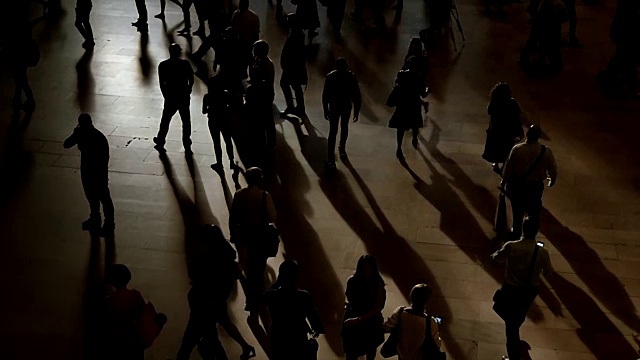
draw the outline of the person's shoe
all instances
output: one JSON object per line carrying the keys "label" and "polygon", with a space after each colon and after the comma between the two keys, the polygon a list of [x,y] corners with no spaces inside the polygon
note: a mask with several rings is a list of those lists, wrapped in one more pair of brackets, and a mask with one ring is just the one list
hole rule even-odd
{"label": "person's shoe", "polygon": [[143,26],[147,26],[147,23],[139,20],[135,21],[137,22],[133,22],[132,21],[131,26],[139,27]]}
{"label": "person's shoe", "polygon": [[338,152],[339,150],[339,157],[342,159],[348,158],[347,157],[346,149],[343,147],[339,147]]}
{"label": "person's shoe", "polygon": [[239,167],[237,163],[232,159],[230,161],[230,166],[229,164],[230,169],[234,171],[238,169],[239,171]]}
{"label": "person's shoe", "polygon": [[223,172],[224,170],[222,163],[218,162],[216,163],[210,165],[212,166],[210,166],[212,170],[219,173],[219,172]]}
{"label": "person's shoe", "polygon": [[163,20],[165,19],[165,14],[163,13],[159,13],[155,15],[154,14],[154,18],[160,19]]}
{"label": "person's shoe", "polygon": [[111,222],[105,222],[105,223],[100,230],[100,234],[103,236],[109,236],[114,234],[115,228],[115,223]]}
{"label": "person's shoe", "polygon": [[95,231],[100,230],[101,224],[101,220],[92,218],[90,218],[82,222],[82,230],[87,231]]}
{"label": "person's shoe", "polygon": [[576,37],[572,38],[568,41],[568,46],[572,48],[582,49],[584,46]]}
{"label": "person's shoe", "polygon": [[247,360],[256,357],[256,353],[254,348],[251,346],[247,346],[244,350],[243,348],[243,352],[240,356],[240,359],[243,360]]}
{"label": "person's shoe", "polygon": [[508,356],[503,356],[502,355],[501,360],[509,360]]}

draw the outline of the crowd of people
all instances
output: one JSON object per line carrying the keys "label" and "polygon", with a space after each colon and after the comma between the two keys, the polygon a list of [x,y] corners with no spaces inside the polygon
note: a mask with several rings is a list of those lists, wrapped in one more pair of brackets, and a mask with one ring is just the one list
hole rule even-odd
{"label": "crowd of people", "polygon": [[[267,259],[276,255],[266,240],[278,237],[276,227],[277,211],[270,193],[262,188],[262,169],[255,167],[263,161],[244,161],[247,186],[235,192],[229,216],[230,243],[218,226],[204,225],[199,241],[204,249],[188,263],[190,315],[176,359],[188,359],[196,346],[204,359],[227,359],[226,352],[218,337],[217,324],[242,348],[241,360],[256,357],[256,349],[246,340],[228,315],[227,302],[238,280],[244,291],[249,318],[255,318],[266,308],[269,320],[263,322],[269,335],[269,344],[264,349],[271,359],[311,359],[318,355],[317,337],[326,331],[309,293],[295,287],[299,269],[296,262],[287,258],[280,266],[276,282],[265,286]],[[494,171],[502,176],[501,187],[510,200],[514,217],[510,240],[490,258],[506,264],[506,280],[494,299],[496,312],[505,320],[508,360],[521,360],[519,329],[536,295],[540,277],[554,274],[546,248],[534,239],[539,231],[543,189],[555,185],[558,170],[550,148],[539,143],[543,131],[534,124],[524,133],[520,117],[521,110],[507,83],[498,83],[491,91],[488,112],[490,121],[483,158],[492,163]],[[269,56],[270,45],[260,37],[260,19],[249,7],[249,0],[240,0],[238,9],[232,13],[226,1],[185,0],[178,4],[185,13],[183,35],[191,34],[190,7],[194,4],[200,26],[192,33],[203,38],[203,44],[192,56],[200,59],[211,48],[215,53],[212,77],[207,80],[208,93],[204,96],[202,113],[207,115],[216,161],[210,168],[218,172],[224,171],[221,136],[225,144],[230,169],[238,170],[233,143],[238,138],[237,122],[250,122],[255,134],[249,134],[258,154],[272,154],[277,147],[275,123],[272,110],[275,97],[275,67]],[[442,359],[439,319],[426,309],[432,290],[427,284],[417,284],[410,292],[411,305],[397,308],[386,321],[383,316],[387,292],[374,255],[362,255],[346,285],[344,318],[341,333],[346,359],[375,359],[381,345],[393,348],[401,360]],[[126,288],[132,276],[126,265],[118,264],[110,266],[105,277],[114,290],[106,299],[112,359],[143,359],[144,350],[167,322],[166,316],[155,311],[139,292]],[[63,144],[66,149],[77,145],[81,153],[81,179],[90,208],[90,217],[82,225],[82,229],[108,236],[115,231],[114,209],[108,185],[109,146],[106,137],[94,127],[89,114],[80,114],[77,126]],[[425,49],[425,38],[412,38],[385,105],[396,108],[387,126],[397,130],[397,158],[404,163],[402,145],[406,131],[411,130],[413,148],[418,148],[418,134],[427,111],[429,61]],[[305,36],[312,42],[320,25],[316,0],[296,0],[296,13],[283,15],[281,0],[277,1],[278,16],[284,18],[289,32],[280,56],[281,75],[279,83],[287,105],[280,115],[301,125],[306,113],[303,87],[309,83],[304,52]],[[321,101],[329,129],[326,169],[335,169],[335,147],[339,131],[338,156],[345,158],[350,121],[358,122],[363,99],[356,74],[350,70],[346,58],[337,58],[334,69],[326,76]],[[570,21],[569,46],[582,47],[576,35],[575,0],[530,0],[531,32],[519,62],[528,67],[533,53],[539,66],[544,66],[547,57],[553,71],[562,69],[561,39],[562,23]],[[191,63],[183,58],[180,44],[169,45],[169,58],[158,65],[159,86],[165,101],[157,135],[153,139],[156,150],[163,153],[171,118],[178,112],[182,121],[182,141],[186,155],[191,156],[191,93],[195,79]],[[13,105],[31,112],[36,105],[26,77],[27,67],[36,65],[40,57],[31,37],[16,38],[21,57],[14,58],[16,92]],[[89,52],[96,43],[90,22],[91,0],[77,0],[75,25],[84,39],[82,46]],[[339,40],[347,1],[334,1],[326,5],[334,37]],[[384,25],[381,2],[359,0],[351,17],[361,22],[365,9],[370,6],[376,25]],[[444,26],[449,20],[452,3],[434,1],[429,4],[433,11],[432,26]],[[145,0],[135,0],[139,18],[131,25],[145,33],[148,19]],[[489,11],[502,11],[502,1],[487,2]],[[164,21],[165,0],[161,0],[161,12],[154,17]],[[404,3],[400,0],[393,9],[401,12]],[[629,64],[629,51],[621,55]]]}

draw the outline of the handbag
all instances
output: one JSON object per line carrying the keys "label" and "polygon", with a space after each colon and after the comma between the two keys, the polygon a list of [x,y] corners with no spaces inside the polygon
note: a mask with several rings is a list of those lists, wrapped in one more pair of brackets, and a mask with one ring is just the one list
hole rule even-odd
{"label": "handbag", "polygon": [[426,360],[446,360],[446,353],[441,351],[440,350],[435,342],[431,333],[431,327],[432,317],[427,315],[426,323],[425,338],[423,342],[422,347],[423,358]]}
{"label": "handbag", "polygon": [[540,153],[534,162],[520,178],[514,179],[510,181],[506,184],[506,193],[509,198],[520,195],[523,190],[523,185],[531,174],[541,161],[546,151],[546,146],[542,145]]}
{"label": "handbag", "polygon": [[397,351],[399,340],[399,334],[401,322],[402,314],[405,308],[401,306],[401,310],[398,315],[398,319],[396,324],[394,328],[392,328],[389,336],[380,349],[380,353],[383,358],[389,358],[398,355]]}
{"label": "handbag", "polygon": [[262,215],[264,223],[264,230],[263,234],[264,238],[260,242],[261,246],[260,252],[264,255],[268,257],[275,257],[278,252],[280,240],[279,230],[271,223],[269,223],[266,206],[266,191],[263,191],[261,201]]}
{"label": "handbag", "polygon": [[[514,305],[517,305],[517,299],[513,299],[514,295],[513,291],[508,291],[504,286],[495,291],[493,298],[494,303],[493,308],[494,312],[504,320],[507,320],[512,311]],[[534,250],[531,261],[529,267],[528,273],[527,284],[531,284],[537,256],[540,247],[536,244]]]}

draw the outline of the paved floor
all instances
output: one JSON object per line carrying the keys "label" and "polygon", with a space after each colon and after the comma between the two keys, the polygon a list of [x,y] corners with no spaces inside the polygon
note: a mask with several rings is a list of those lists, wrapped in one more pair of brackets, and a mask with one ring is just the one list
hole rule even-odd
{"label": "paved floor", "polygon": [[[479,0],[458,0],[467,43],[456,52],[447,42],[432,54],[431,108],[418,151],[404,147],[409,169],[403,168],[394,157],[395,133],[385,125],[392,111],[383,105],[410,38],[426,25],[422,1],[407,1],[401,18],[388,11],[386,31],[344,20],[345,43],[333,43],[321,5],[321,33],[308,48],[309,82],[306,97],[309,121],[301,133],[288,121],[278,125],[277,166],[268,187],[275,197],[283,239],[282,253],[301,262],[301,286],[312,293],[329,333],[321,338],[320,359],[341,359],[340,325],[345,282],[361,253],[376,254],[389,291],[384,315],[406,302],[408,291],[415,282],[426,281],[436,290],[429,310],[443,317],[442,333],[449,358],[459,360],[496,359],[505,352],[502,321],[491,311],[491,296],[502,280],[502,269],[489,264],[488,255],[498,246],[492,226],[499,180],[482,158],[488,91],[498,81],[509,81],[529,123],[540,124],[559,164],[558,186],[545,191],[541,234],[561,278],[544,286],[521,331],[534,360],[625,360],[639,357],[632,335],[640,330],[640,178],[638,135],[640,103],[606,99],[596,85],[595,74],[605,66],[613,49],[607,35],[614,8],[613,0],[587,7],[579,3],[579,36],[586,46],[583,50],[565,49],[565,70],[554,78],[530,79],[514,63],[528,31],[522,4],[509,7],[509,20],[497,21],[484,17]],[[32,116],[11,122],[10,99],[13,88],[5,61],[0,69],[0,131],[2,148],[0,230],[0,280],[1,284],[0,359],[95,359],[93,296],[106,262],[126,263],[133,271],[133,286],[170,317],[166,328],[146,354],[147,360],[175,357],[188,316],[185,245],[200,222],[216,223],[226,229],[232,175],[220,177],[209,168],[214,159],[205,119],[199,112],[205,85],[197,79],[192,100],[195,169],[191,175],[181,149],[179,120],[175,119],[169,135],[168,162],[163,163],[151,146],[163,105],[156,74],[157,63],[167,57],[167,45],[174,41],[191,50],[188,40],[174,35],[182,16],[175,4],[167,4],[167,28],[152,18],[147,42],[128,24],[136,18],[133,0],[95,0],[92,18],[97,43],[93,56],[85,54],[73,22],[73,0],[62,0],[63,15],[34,22],[34,32],[43,53],[39,66],[29,71],[38,107]],[[110,180],[116,208],[117,231],[114,244],[92,238],[79,227],[89,211],[80,185],[78,150],[63,150],[61,141],[71,133],[80,111],[91,112],[97,127],[107,135],[111,146]],[[345,56],[360,79],[364,98],[361,123],[351,125],[348,162],[339,162],[337,175],[329,177],[323,173],[328,125],[323,119],[320,98],[323,79],[337,56]],[[285,33],[275,20],[274,9],[262,2],[252,4],[262,21],[262,35],[272,45],[272,58],[277,65]],[[242,332],[256,344],[242,308],[244,294],[239,290],[229,304]],[[230,358],[236,358],[241,350],[222,333]],[[150,16],[156,13],[160,4],[148,0]],[[281,110],[285,103],[279,92],[275,102]],[[275,270],[283,254],[268,263]]]}

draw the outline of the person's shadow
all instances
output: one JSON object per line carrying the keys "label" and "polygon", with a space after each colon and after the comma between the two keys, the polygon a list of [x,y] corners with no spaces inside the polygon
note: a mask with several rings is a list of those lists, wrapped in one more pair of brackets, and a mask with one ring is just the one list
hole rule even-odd
{"label": "person's shadow", "polygon": [[93,48],[88,48],[76,64],[77,80],[77,102],[81,112],[91,112],[94,110],[95,98],[95,80],[91,68],[91,64],[94,52]]}
{"label": "person's shadow", "polygon": [[0,171],[3,175],[0,178],[0,206],[6,206],[16,194],[18,189],[24,184],[29,172],[32,167],[33,157],[31,153],[24,148],[23,141],[23,135],[31,121],[33,115],[33,111],[26,112],[23,119],[20,111],[16,109],[13,112],[6,139],[2,158],[0,158]]}
{"label": "person's shadow", "polygon": [[148,52],[149,36],[148,32],[141,32],[140,37],[140,57],[139,59],[140,69],[144,83],[147,84],[151,81],[150,77],[152,60]]}

